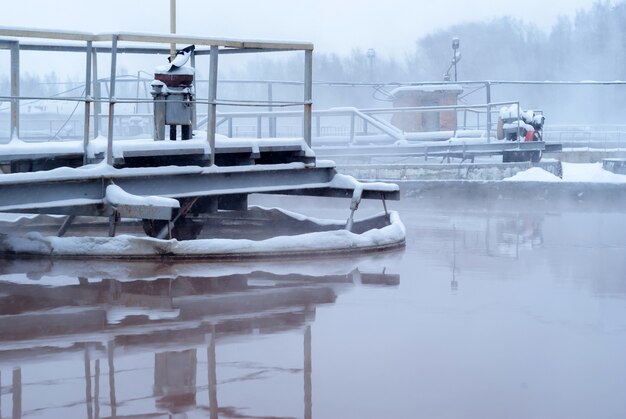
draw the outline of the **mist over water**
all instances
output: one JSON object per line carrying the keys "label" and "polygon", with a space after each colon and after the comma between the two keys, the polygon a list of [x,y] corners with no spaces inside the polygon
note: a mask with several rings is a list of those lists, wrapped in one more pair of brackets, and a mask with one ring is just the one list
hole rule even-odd
{"label": "mist over water", "polygon": [[[461,206],[444,201],[436,209],[416,198],[390,204],[401,213],[407,229],[407,249],[360,257],[211,264],[117,263],[115,270],[101,262],[1,261],[0,369],[3,388],[1,414],[8,415],[19,399],[22,416],[43,417],[100,416],[160,413],[188,417],[404,417],[619,418],[626,414],[621,392],[626,374],[621,348],[626,344],[626,261],[626,217],[621,213],[592,210],[542,210],[522,203],[516,208],[488,208],[474,201]],[[342,219],[348,214],[343,201],[306,199],[289,201],[257,196],[254,203],[279,206],[313,215]],[[366,202],[359,216],[381,211],[379,202]],[[19,369],[22,399],[16,398],[10,387]]]}
{"label": "mist over water", "polygon": [[[64,260],[0,258],[0,417],[58,418],[63,417],[286,418],[624,418],[626,377],[626,215],[620,199],[595,191],[599,204],[581,193],[565,203],[547,195],[538,199],[426,199],[410,195],[386,205],[399,213],[406,228],[406,248],[387,252],[327,257],[220,262]],[[487,103],[486,87],[463,82],[475,80],[626,80],[626,1],[603,2],[547,27],[529,19],[503,18],[459,23],[416,38],[414,47],[404,55],[358,47],[349,52],[314,52],[314,109],[392,107],[390,91],[400,82],[442,81],[452,55],[450,39],[460,37],[462,56],[458,69],[462,105]],[[490,101],[519,101],[523,108],[543,111],[547,127],[563,125],[574,128],[607,125],[621,142],[626,98],[624,85],[493,84]],[[302,85],[303,73],[301,54],[281,53],[278,58],[221,56],[218,100],[268,101],[268,83],[234,84],[231,80],[272,80],[273,101],[302,101]],[[83,87],[83,55],[24,53],[19,94],[26,96],[80,96]],[[21,101],[21,130],[39,138],[82,138],[82,106],[50,101]],[[120,56],[117,99],[148,98],[154,67],[164,62],[164,56]],[[313,217],[348,220],[350,201],[305,197],[252,196],[249,204],[287,209]],[[347,135],[348,117],[329,117],[319,129],[322,136]],[[207,56],[197,59],[197,98],[207,98]],[[278,136],[301,137],[301,117],[282,118]],[[0,102],[0,142],[9,141],[9,101]],[[117,115],[152,114],[149,104],[117,104]],[[363,201],[355,216],[361,218],[384,211],[380,201]],[[256,116],[235,127],[235,137],[256,137]],[[0,64],[0,96],[10,95],[9,65]],[[99,54],[101,88],[106,92],[110,58]],[[220,112],[267,110],[263,107],[219,106]],[[0,51],[0,63],[9,63],[8,51]],[[151,139],[151,125],[140,134]]]}

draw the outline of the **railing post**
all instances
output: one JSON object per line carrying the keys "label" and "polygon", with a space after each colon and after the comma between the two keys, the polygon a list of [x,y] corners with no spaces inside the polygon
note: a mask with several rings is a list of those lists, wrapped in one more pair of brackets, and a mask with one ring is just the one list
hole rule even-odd
{"label": "railing post", "polygon": [[107,143],[107,164],[113,166],[113,138],[114,116],[115,95],[116,77],[117,44],[118,40],[117,35],[112,35],[111,60],[111,70],[109,96],[109,105]]}
{"label": "railing post", "polygon": [[491,130],[491,100],[492,102],[491,95],[491,84],[488,80],[485,84],[486,93],[487,109],[486,121],[487,127],[487,139],[488,143],[490,142]]}
{"label": "railing post", "polygon": [[305,328],[304,339],[304,401],[305,408],[304,413],[304,419],[312,419],[313,416],[312,411],[312,359],[311,330],[311,326],[307,325]]}
{"label": "railing post", "polygon": [[354,141],[355,135],[355,113],[353,110],[350,115],[350,125],[349,142],[351,145]]}
{"label": "railing post", "polygon": [[312,50],[305,50],[304,80],[304,103],[303,126],[303,136],[306,143],[309,147],[311,146],[312,126],[311,128],[312,114]]}
{"label": "railing post", "polygon": [[[192,130],[196,130],[198,129],[197,124],[197,107],[195,103],[196,99],[196,95],[197,89],[196,90],[195,85],[198,81],[194,81],[194,87],[193,85],[194,91],[191,93],[193,93],[194,103],[192,110]],[[195,52],[192,51],[191,56],[191,65],[194,70],[194,76],[196,72],[196,57]]]}
{"label": "railing post", "polygon": [[11,121],[10,132],[11,140],[15,138],[19,138],[19,106],[20,102],[18,98],[20,94],[20,79],[19,75],[20,71],[20,52],[19,43],[17,41],[11,44],[10,53],[11,69],[10,67],[11,77],[11,94],[12,98],[11,103]]}
{"label": "railing post", "polygon": [[211,166],[215,164],[215,156],[216,152],[215,148],[216,118],[217,102],[216,104],[217,90],[218,62],[219,49],[215,44],[210,47],[209,83],[208,98],[208,106],[207,129],[207,138],[211,151],[209,165]]}
{"label": "railing post", "polygon": [[517,126],[516,141],[518,141],[519,143],[520,137],[519,139],[520,129],[520,106],[518,101],[517,103]]}
{"label": "railing post", "polygon": [[97,138],[100,134],[101,130],[100,129],[101,102],[101,89],[100,84],[98,80],[97,57],[97,50],[93,48],[92,52],[93,62],[93,82],[94,104],[94,138]]}
{"label": "railing post", "polygon": [[319,139],[321,136],[321,117],[318,113],[318,115],[316,115],[316,135]]}
{"label": "railing post", "polygon": [[229,117],[227,121],[228,127],[228,137],[231,138],[233,137],[233,121],[232,117]]}
{"label": "railing post", "polygon": [[84,127],[83,152],[83,164],[86,165],[88,161],[88,151],[90,126],[90,107],[92,99],[91,96],[91,85],[92,45],[92,41],[87,41],[86,60],[86,70],[85,93]]}
{"label": "railing post", "polygon": [[[273,102],[273,83],[269,82],[268,81],[267,85],[268,111],[273,112],[272,100]],[[276,131],[276,117],[270,115],[269,120],[269,137],[274,138],[277,136]]]}
{"label": "railing post", "polygon": [[257,116],[257,121],[256,134],[257,138],[262,138],[262,118],[261,116]]}
{"label": "railing post", "polygon": [[12,418],[22,418],[22,378],[21,369],[22,368],[18,367],[13,369],[11,390],[12,394]]}

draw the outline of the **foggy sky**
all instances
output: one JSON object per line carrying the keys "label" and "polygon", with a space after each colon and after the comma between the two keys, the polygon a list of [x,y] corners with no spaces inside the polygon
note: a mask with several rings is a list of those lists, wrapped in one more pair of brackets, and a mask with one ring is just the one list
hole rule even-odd
{"label": "foggy sky", "polygon": [[[373,48],[383,56],[398,55],[402,57],[413,49],[416,40],[429,33],[461,22],[485,20],[508,15],[516,17],[548,30],[560,15],[573,17],[578,9],[589,9],[597,0],[537,0],[511,1],[475,0],[468,2],[461,0],[439,0],[432,2],[409,0],[362,1],[352,0],[319,0],[304,2],[293,0],[229,0],[225,1],[177,0],[177,32],[181,34],[243,38],[299,40],[313,41],[318,52],[348,53],[354,48],[366,49]],[[122,31],[164,33],[169,32],[169,0],[136,1],[122,0],[109,0],[105,2],[78,0],[51,1],[47,0],[22,0],[11,2],[10,7],[5,7],[0,15],[0,26],[9,26],[101,32]]]}

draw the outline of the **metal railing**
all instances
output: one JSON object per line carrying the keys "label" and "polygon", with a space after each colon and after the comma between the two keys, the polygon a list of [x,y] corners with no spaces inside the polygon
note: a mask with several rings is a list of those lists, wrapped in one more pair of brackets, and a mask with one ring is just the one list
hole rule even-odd
{"label": "metal railing", "polygon": [[[215,139],[217,102],[218,58],[220,54],[251,52],[304,51],[304,70],[303,101],[288,104],[303,106],[304,121],[303,136],[307,144],[311,145],[312,75],[312,56],[313,44],[304,42],[271,42],[216,38],[171,35],[130,33],[94,34],[88,33],[0,27],[0,36],[8,36],[10,40],[0,39],[0,48],[10,50],[11,96],[3,96],[0,100],[7,100],[11,102],[10,138],[18,138],[20,126],[20,101],[27,99],[37,100],[50,98],[34,97],[24,97],[20,95],[20,50],[74,52],[85,53],[85,73],[84,92],[80,97],[66,98],[53,98],[53,100],[69,100],[84,104],[84,125],[83,146],[84,162],[87,162],[92,104],[96,105],[94,109],[94,137],[97,136],[99,125],[99,104],[108,103],[107,149],[106,153],[107,163],[113,165],[113,141],[115,121],[115,106],[119,103],[140,103],[138,99],[125,100],[116,98],[117,64],[117,54],[126,52],[141,54],[169,53],[169,48],[151,48],[121,45],[120,42],[147,44],[194,44],[198,46],[192,58],[192,65],[195,65],[195,56],[209,55],[209,67],[208,94],[207,100],[196,100],[196,104],[207,104],[207,141],[212,151],[215,150]],[[92,95],[93,80],[97,81],[97,53],[109,53],[111,58],[108,100],[103,100],[98,88],[94,89],[95,99]],[[75,45],[25,44],[21,42],[20,38],[49,39],[80,43]],[[211,152],[209,164],[214,164],[215,153]],[[255,106],[255,103],[241,103],[242,106]]]}
{"label": "metal railing", "polygon": [[[327,137],[350,144],[367,142],[381,136],[380,142],[391,142],[421,139],[447,139],[461,135],[468,135],[468,128],[478,132],[489,142],[495,133],[494,127],[489,125],[491,119],[485,116],[499,111],[500,106],[517,105],[519,113],[519,102],[512,101],[478,105],[464,105],[359,109],[353,108],[340,108],[312,111],[314,144],[319,144]],[[216,127],[219,132],[229,137],[235,137],[243,132],[257,138],[281,136],[281,129],[295,130],[304,115],[296,111],[260,111],[258,112],[219,112]],[[393,124],[393,116],[409,116],[425,113],[440,113],[443,112],[453,112],[456,117],[463,114],[463,125],[460,129],[456,123],[452,129],[445,131],[436,130],[421,132],[409,132]],[[323,120],[333,119],[333,125],[324,125]],[[469,126],[467,115],[472,115],[475,120]],[[295,120],[296,124],[280,124],[286,120]],[[198,126],[202,127],[205,119],[199,119]],[[472,132],[473,136],[477,136],[476,132]]]}
{"label": "metal railing", "polygon": [[552,125],[547,127],[544,131],[544,137],[547,142],[557,142],[562,144],[564,148],[584,148],[608,150],[611,149],[626,149],[626,124],[615,124],[607,125],[603,124],[589,125],[572,125]]}

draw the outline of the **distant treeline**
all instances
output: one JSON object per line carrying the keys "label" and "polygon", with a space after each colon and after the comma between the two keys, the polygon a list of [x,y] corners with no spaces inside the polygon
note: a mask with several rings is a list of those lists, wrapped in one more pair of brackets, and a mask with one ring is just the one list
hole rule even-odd
{"label": "distant treeline", "polygon": [[[372,60],[372,67],[365,50],[353,50],[351,54],[343,56],[336,54],[316,53],[314,57],[314,80],[363,82],[368,81],[441,81],[452,57],[451,41],[454,36],[459,38],[462,58],[458,65],[459,80],[573,80],[590,79],[605,80],[626,79],[626,1],[616,2],[602,1],[597,3],[589,11],[579,11],[573,19],[562,16],[552,28],[540,27],[532,23],[532,16],[542,11],[538,10],[524,11],[525,21],[511,17],[503,17],[489,21],[458,24],[435,32],[416,41],[415,48],[404,57],[388,58],[381,50]],[[232,74],[244,78],[256,78],[263,77],[277,79],[289,78],[289,74],[299,74],[300,61],[294,58],[286,67],[284,61],[259,58],[262,63],[254,62],[248,68],[240,69]]]}
{"label": "distant treeline", "polygon": [[[453,54],[451,43],[453,37],[459,37],[462,57],[458,65],[458,80],[626,80],[626,1],[600,1],[586,11],[579,11],[574,18],[560,17],[553,27],[540,27],[532,22],[532,16],[542,10],[524,10],[524,20],[506,16],[488,21],[458,24],[428,35],[416,41],[414,50],[403,57],[389,58],[380,50],[370,63],[365,50],[355,50],[349,55],[318,53],[314,54],[314,81],[387,82],[442,81]],[[626,87],[564,87],[526,86],[496,89],[493,100],[520,99],[526,107],[542,108],[551,114],[548,119],[572,122],[591,120],[598,122],[621,122],[621,111],[626,105]],[[288,63],[268,60],[260,64],[255,62],[232,76],[243,78],[252,78],[259,74],[259,68],[267,78],[284,79],[287,74],[301,75],[301,60],[294,59]],[[316,103],[322,108],[332,102],[340,105],[369,106],[376,103],[370,90],[367,103],[363,101],[366,95],[355,92],[335,97],[335,101],[326,100],[330,95],[318,88]],[[484,103],[484,95],[474,101]]]}
{"label": "distant treeline", "polygon": [[[368,58],[368,50],[354,50],[348,55],[315,52],[314,57],[314,81],[375,82],[441,81],[452,59],[451,39],[459,37],[462,58],[458,65],[458,80],[626,80],[626,0],[615,2],[602,0],[586,11],[579,11],[573,19],[561,17],[553,27],[540,27],[532,22],[532,17],[542,10],[524,10],[524,21],[511,17],[498,18],[489,21],[459,24],[435,32],[416,41],[414,50],[401,57],[390,57],[381,50],[372,58]],[[551,111],[562,116],[571,113],[591,112],[600,118],[626,105],[626,88],[580,88],[576,91],[541,88],[508,89],[501,87],[493,100],[511,99],[517,96],[531,107],[555,108]],[[301,56],[284,59],[260,55],[244,64],[222,69],[219,76],[228,79],[301,80],[303,73]],[[384,94],[372,90],[331,92],[319,87],[315,91],[315,103],[318,108],[333,106],[369,106],[379,103],[374,97],[384,98]],[[21,78],[21,95],[42,93],[53,94],[68,88],[59,83],[56,74],[42,75],[23,74]],[[266,95],[267,88],[260,86],[256,88],[245,87],[244,92],[261,98]],[[6,94],[10,91],[8,75],[2,74],[0,78],[0,93]],[[275,92],[274,100],[301,95],[300,90],[290,92]],[[588,109],[562,105],[567,100],[575,102],[588,101]],[[220,94],[228,96],[242,91],[231,86],[222,90]],[[123,88],[131,96],[134,89],[130,85]],[[380,27],[381,32],[392,29]],[[203,78],[202,68],[197,75]]]}

